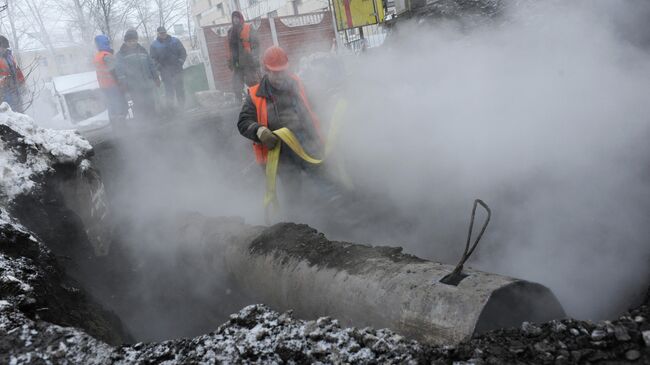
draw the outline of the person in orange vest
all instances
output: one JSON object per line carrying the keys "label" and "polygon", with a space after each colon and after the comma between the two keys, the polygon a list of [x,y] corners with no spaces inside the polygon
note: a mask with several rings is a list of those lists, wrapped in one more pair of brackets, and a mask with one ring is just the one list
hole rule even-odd
{"label": "person in orange vest", "polygon": [[94,64],[96,68],[97,79],[99,84],[100,89],[104,95],[110,121],[113,127],[115,127],[125,120],[128,109],[126,99],[121,89],[118,84],[115,72],[117,62],[110,44],[109,38],[105,35],[96,35],[95,42],[97,48],[97,52],[94,58]]}
{"label": "person in orange vest", "polygon": [[228,32],[227,42],[229,59],[228,60],[228,67],[233,73],[233,91],[236,97],[245,96],[244,85],[250,86],[259,82],[259,42],[256,33],[251,24],[245,22],[242,12],[234,11],[231,16],[232,26]]}
{"label": "person in orange vest", "polygon": [[[252,141],[257,164],[266,165],[268,151],[276,146],[280,139],[272,131],[285,127],[292,131],[308,154],[317,158],[322,156],[324,147],[321,137],[319,118],[314,112],[305,92],[305,88],[298,76],[288,71],[289,61],[285,51],[280,47],[272,46],[263,53],[263,65],[265,74],[259,83],[249,88],[239,116],[237,126],[240,134]],[[278,174],[285,190],[292,192],[285,197],[288,206],[292,206],[305,197],[302,181],[305,173],[318,182],[312,185],[328,188],[332,185],[317,166],[308,164],[288,148],[282,148],[280,154],[280,158]]]}
{"label": "person in orange vest", "polygon": [[22,90],[25,84],[25,78],[21,70],[17,64],[11,52],[8,39],[5,37],[0,35],[0,101],[8,103],[14,112],[23,113]]}

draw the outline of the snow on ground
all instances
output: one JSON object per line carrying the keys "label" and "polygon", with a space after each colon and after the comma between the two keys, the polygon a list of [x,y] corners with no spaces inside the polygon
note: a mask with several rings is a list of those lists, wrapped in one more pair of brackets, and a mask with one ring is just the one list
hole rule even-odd
{"label": "snow on ground", "polygon": [[326,316],[314,321],[306,321],[293,318],[290,312],[282,314],[274,311],[263,305],[251,305],[232,315],[229,321],[212,333],[190,339],[183,339],[150,344],[138,344],[121,348],[114,358],[120,360],[116,363],[141,363],[148,362],[172,364],[191,363],[251,363],[255,364],[310,363],[337,364],[343,363],[366,364],[417,364],[425,354],[424,348],[416,342],[405,338],[388,330],[342,328],[337,321]]}
{"label": "snow on ground", "polygon": [[290,313],[279,314],[262,305],[251,305],[232,315],[229,321],[212,333],[189,339],[181,339],[156,343],[140,343],[114,348],[76,329],[62,327],[43,322],[30,320],[19,313],[0,307],[0,336],[3,332],[12,335],[5,339],[12,342],[9,354],[0,355],[0,359],[13,364],[40,363],[39,360],[63,363],[123,364],[142,364],[146,363],[167,364],[271,364],[294,363],[298,364],[317,363],[325,364],[342,363],[367,364],[414,364],[422,362],[425,351],[420,345],[387,330],[341,328],[336,321],[327,317],[314,321],[303,321],[292,318]]}
{"label": "snow on ground", "polygon": [[54,130],[41,128],[28,116],[24,114],[13,112],[7,103],[2,103],[0,107],[0,126],[5,126],[21,135],[18,141],[32,150],[24,151],[18,151],[4,138],[0,142],[0,197],[10,200],[20,194],[26,193],[33,189],[36,184],[34,177],[48,171],[53,164],[75,162],[93,150],[89,142],[76,132],[71,130]]}

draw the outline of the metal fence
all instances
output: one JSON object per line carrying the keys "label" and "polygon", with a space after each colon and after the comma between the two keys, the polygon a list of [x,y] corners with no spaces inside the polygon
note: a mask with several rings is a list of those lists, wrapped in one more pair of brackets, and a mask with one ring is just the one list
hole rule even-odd
{"label": "metal fence", "polygon": [[375,24],[342,31],[339,34],[345,46],[355,53],[361,53],[366,49],[381,46],[386,38],[387,30],[382,24]]}

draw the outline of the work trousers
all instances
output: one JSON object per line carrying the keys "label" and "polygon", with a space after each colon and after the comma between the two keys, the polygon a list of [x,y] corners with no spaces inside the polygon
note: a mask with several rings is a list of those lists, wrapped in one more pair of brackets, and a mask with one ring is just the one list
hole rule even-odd
{"label": "work trousers", "polygon": [[286,146],[283,145],[279,163],[278,172],[280,191],[279,195],[283,213],[285,213],[285,218],[294,221],[302,221],[309,220],[314,213],[314,209],[319,208],[324,208],[339,197],[341,192],[337,185],[326,173],[324,166],[320,165],[314,165],[306,162],[301,159]]}
{"label": "work trousers", "polygon": [[157,119],[156,106],[154,93],[154,89],[144,89],[142,90],[135,90],[130,92],[131,99],[133,103],[132,109],[135,120],[150,120],[152,121]]}
{"label": "work trousers", "polygon": [[177,71],[172,72],[166,71],[168,72],[163,71],[161,74],[165,90],[165,94],[168,106],[169,107],[173,107],[175,99],[179,108],[183,108],[185,104],[185,91],[183,77],[183,73],[181,69]]}
{"label": "work trousers", "polygon": [[112,124],[116,121],[120,121],[124,119],[127,113],[128,108],[126,99],[123,93],[116,85],[112,87],[104,88],[101,89],[104,96],[105,103],[108,111],[109,120]]}
{"label": "work trousers", "polygon": [[246,94],[244,87],[247,86],[252,86],[260,82],[260,77],[258,68],[254,67],[240,67],[233,70],[233,77],[232,82],[233,92],[236,98],[243,100]]}
{"label": "work trousers", "polygon": [[19,90],[17,86],[8,86],[0,89],[0,93],[2,96],[2,102],[6,102],[10,105],[11,109],[15,112],[22,113],[24,112],[23,107],[22,97]]}

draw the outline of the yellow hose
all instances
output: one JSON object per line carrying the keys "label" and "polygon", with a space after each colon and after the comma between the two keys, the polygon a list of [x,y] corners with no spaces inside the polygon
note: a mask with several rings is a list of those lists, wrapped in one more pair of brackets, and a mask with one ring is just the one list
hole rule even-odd
{"label": "yellow hose", "polygon": [[[304,149],[297,138],[292,131],[285,127],[272,132],[280,138],[280,142],[272,149],[268,151],[266,167],[266,190],[264,200],[264,205],[267,224],[269,224],[269,207],[273,206],[274,213],[278,211],[279,204],[277,197],[277,175],[280,153],[283,144],[285,144],[302,159],[311,164],[318,165],[323,163],[324,159],[317,159],[309,155]],[[336,105],[333,115],[328,138],[325,148],[325,156],[329,155],[332,149],[332,141],[337,138],[339,126],[346,108],[347,104],[344,99],[339,99]],[[339,166],[339,174],[345,186],[350,187],[352,186],[342,166]]]}

